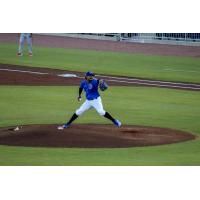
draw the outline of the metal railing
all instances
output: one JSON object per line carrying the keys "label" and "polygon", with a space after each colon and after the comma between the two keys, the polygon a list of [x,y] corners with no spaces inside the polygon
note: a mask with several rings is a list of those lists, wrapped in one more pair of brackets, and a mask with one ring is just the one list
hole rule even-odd
{"label": "metal railing", "polygon": [[145,43],[154,43],[169,44],[173,44],[178,45],[176,44],[185,45],[193,45],[200,46],[200,33],[125,33],[127,34],[122,33],[121,36],[121,40],[124,41],[136,42]]}
{"label": "metal railing", "polygon": [[91,39],[105,40],[120,41],[130,42],[143,43],[153,43],[162,44],[181,45],[196,46],[200,46],[200,33],[53,33],[51,34],[46,34],[49,35],[57,35],[61,36],[78,38]]}

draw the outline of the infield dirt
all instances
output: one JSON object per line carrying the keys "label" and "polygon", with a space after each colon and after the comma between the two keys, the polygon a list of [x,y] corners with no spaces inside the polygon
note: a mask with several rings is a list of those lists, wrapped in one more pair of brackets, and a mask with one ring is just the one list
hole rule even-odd
{"label": "infield dirt", "polygon": [[30,125],[22,126],[18,131],[14,131],[15,127],[0,128],[0,144],[3,145],[17,146],[32,147],[51,147],[86,148],[120,148],[133,147],[150,146],[182,142],[195,139],[195,136],[189,133],[182,131],[177,130],[160,128],[139,126],[132,126],[128,125],[118,128],[113,125],[103,125],[95,124],[91,125],[85,124],[81,125],[79,124],[75,124],[67,129],[61,130],[57,130],[57,125]]}
{"label": "infield dirt", "polygon": [[[38,68],[22,66],[5,64],[0,64],[0,85],[32,85],[59,86],[74,85],[79,86],[81,79],[84,79],[84,74],[83,72],[63,70],[58,69],[42,68],[36,67]],[[170,82],[155,80],[145,79],[130,77],[126,77],[103,75],[97,75],[96,77],[100,79],[104,79],[109,85],[116,86],[135,86],[156,87],[160,87],[176,89],[182,89],[187,90],[200,91],[200,84],[188,83],[182,83]],[[69,74],[76,75],[76,77],[62,77],[63,73],[69,75]]]}

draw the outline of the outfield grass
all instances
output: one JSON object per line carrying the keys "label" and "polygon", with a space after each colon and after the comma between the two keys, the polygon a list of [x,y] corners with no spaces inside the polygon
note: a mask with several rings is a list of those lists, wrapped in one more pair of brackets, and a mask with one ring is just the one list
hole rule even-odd
{"label": "outfield grass", "polygon": [[[190,141],[182,143],[152,147],[129,148],[119,149],[84,149],[62,148],[34,148],[16,147],[0,146],[0,165],[200,165],[200,141],[198,137],[195,141]],[[200,134],[200,94],[197,92],[157,88],[135,87],[112,87],[106,92],[102,93],[103,102],[106,110],[110,111],[112,114],[122,120],[123,124],[130,124],[166,127],[188,131],[198,135]],[[18,86],[0,86],[0,109],[1,113],[0,118],[0,127],[19,124],[34,124],[61,123],[68,119],[74,111],[80,104],[76,101],[77,87],[48,87],[42,86],[38,87]],[[97,115],[95,111],[89,111],[79,118],[75,123],[110,123],[107,120]]]}
{"label": "outfield grass", "polygon": [[101,73],[108,74],[129,76],[162,80],[178,81],[189,82],[193,82],[200,83],[200,59],[198,58],[183,57],[163,56],[143,55],[124,53],[118,53],[98,51],[90,51],[74,49],[48,48],[34,46],[34,56],[30,58],[27,55],[22,57],[17,57],[16,54],[17,49],[17,45],[13,44],[0,43],[0,63],[5,63],[22,65],[26,66],[43,67],[72,70],[84,71],[92,70],[97,73]]}

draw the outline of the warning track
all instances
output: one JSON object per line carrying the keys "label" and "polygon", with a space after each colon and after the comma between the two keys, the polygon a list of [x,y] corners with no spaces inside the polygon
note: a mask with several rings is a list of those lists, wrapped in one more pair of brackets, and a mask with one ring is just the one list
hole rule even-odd
{"label": "warning track", "polygon": [[[3,85],[78,85],[83,77],[84,79],[84,73],[75,71],[59,70],[55,69],[43,68],[38,68],[21,66],[2,64],[0,64],[0,84]],[[111,76],[107,75],[97,74],[96,77],[101,78],[107,81],[109,85],[124,86],[139,86],[160,87],[165,88],[182,89],[189,90],[200,91],[200,84],[189,83],[173,82],[156,80],[142,79],[130,77]]]}

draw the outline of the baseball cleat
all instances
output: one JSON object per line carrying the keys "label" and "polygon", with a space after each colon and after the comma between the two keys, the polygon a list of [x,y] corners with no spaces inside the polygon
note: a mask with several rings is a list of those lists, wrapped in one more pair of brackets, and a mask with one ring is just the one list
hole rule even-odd
{"label": "baseball cleat", "polygon": [[64,124],[66,125],[58,126],[57,129],[60,130],[64,130],[64,129],[69,127],[71,125]]}
{"label": "baseball cleat", "polygon": [[17,56],[22,56],[24,54],[20,53],[17,53]]}
{"label": "baseball cleat", "polygon": [[121,122],[120,121],[116,119],[114,122],[114,124],[118,127],[122,126],[121,125]]}

